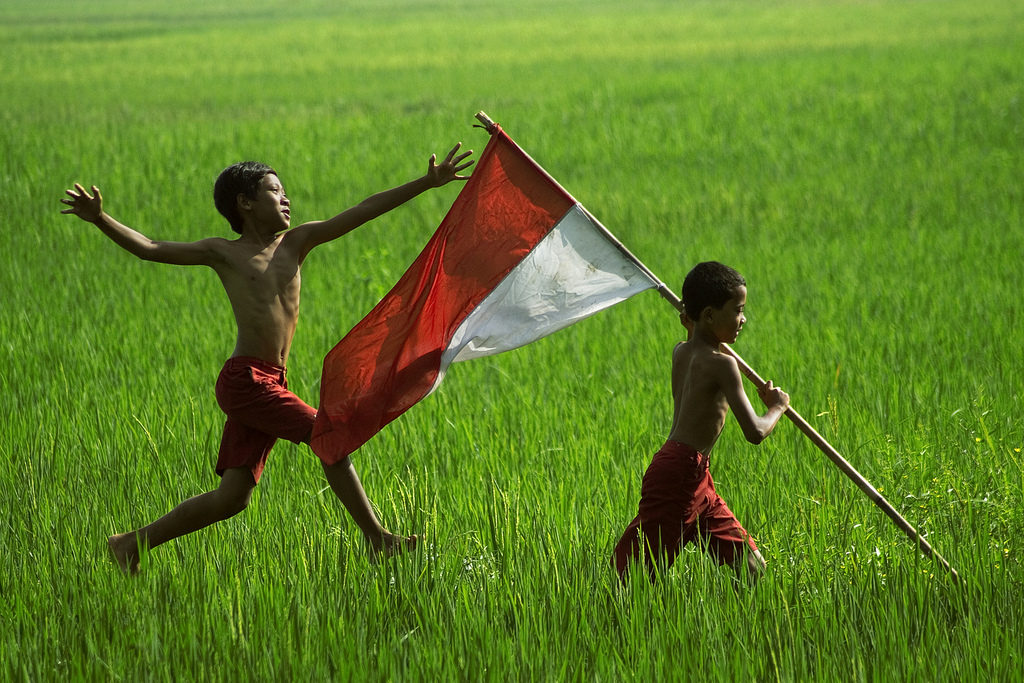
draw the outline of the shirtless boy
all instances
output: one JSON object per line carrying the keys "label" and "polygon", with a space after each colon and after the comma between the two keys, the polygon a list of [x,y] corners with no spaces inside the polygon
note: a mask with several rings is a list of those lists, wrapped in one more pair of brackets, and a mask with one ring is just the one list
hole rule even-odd
{"label": "shirtless boy", "polygon": [[614,550],[613,564],[624,581],[630,568],[642,555],[650,578],[671,566],[684,544],[699,540],[720,564],[731,565],[739,577],[746,574],[753,580],[764,570],[765,562],[752,539],[717,493],[708,468],[710,453],[722,430],[730,407],[748,441],[757,445],[770,433],[789,405],[789,395],[768,383],[758,394],[768,409],[764,415],[757,415],[744,392],[737,362],[719,349],[723,343],[734,343],[745,321],[746,282],[734,269],[716,262],[704,262],[694,267],[685,279],[682,292],[685,310],[684,323],[692,327],[688,341],[677,344],[673,352],[671,386],[674,402],[674,417],[668,439],[653,459],[642,480],[638,514],[627,527]]}
{"label": "shirtless boy", "polygon": [[[231,240],[215,237],[188,243],[155,241],[115,220],[103,210],[102,198],[96,185],[87,191],[78,183],[66,193],[64,214],[73,214],[95,225],[116,244],[141,259],[176,265],[208,266],[217,273],[228,296],[237,325],[237,342],[216,383],[218,403],[227,415],[216,468],[221,478],[218,488],[186,500],[165,515],[136,530],[109,537],[108,549],[124,572],[138,572],[141,547],[152,548],[241,512],[248,505],[274,441],[281,438],[308,444],[316,411],[287,389],[285,369],[299,313],[301,266],[310,251],[405,203],[426,190],[469,177],[458,174],[474,162],[465,160],[473,152],[459,153],[461,143],[456,145],[439,165],[432,154],[425,175],[415,180],[376,194],[328,220],[309,222],[291,229],[290,201],[275,170],[257,162],[242,162],[224,170],[215,184],[214,203],[240,237]],[[330,486],[359,527],[374,555],[389,555],[415,546],[416,537],[391,534],[378,521],[349,457],[323,468]]]}

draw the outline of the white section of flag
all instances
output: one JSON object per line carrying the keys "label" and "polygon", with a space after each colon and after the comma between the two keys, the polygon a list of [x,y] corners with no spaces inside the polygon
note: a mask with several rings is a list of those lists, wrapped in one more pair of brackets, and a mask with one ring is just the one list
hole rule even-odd
{"label": "white section of flag", "polygon": [[656,285],[653,281],[622,254],[579,204],[575,204],[539,243],[469,315],[456,331],[441,360],[442,374],[450,363],[496,354],[523,346],[555,332]]}

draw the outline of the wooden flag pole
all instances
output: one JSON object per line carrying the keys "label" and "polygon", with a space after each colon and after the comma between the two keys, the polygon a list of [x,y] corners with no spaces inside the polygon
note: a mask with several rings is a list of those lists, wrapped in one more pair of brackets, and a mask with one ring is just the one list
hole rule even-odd
{"label": "wooden flag pole", "polygon": [[[918,546],[923,553],[937,561],[959,583],[961,579],[956,571],[886,499],[833,447],[790,405],[784,414],[850,479]],[[660,295],[671,303],[682,315],[686,311],[681,299],[660,280],[609,231],[592,216],[590,217],[611,243],[616,246],[623,255],[653,281]],[[760,390],[766,383],[729,345],[721,344],[722,350],[734,358],[744,375]],[[497,125],[482,111],[475,116],[490,135],[495,133]]]}
{"label": "wooden flag pole", "polygon": [[488,115],[484,111],[479,111],[476,115],[477,120],[481,123],[482,127],[489,133],[487,134],[493,134],[496,125],[494,121],[490,119]]}

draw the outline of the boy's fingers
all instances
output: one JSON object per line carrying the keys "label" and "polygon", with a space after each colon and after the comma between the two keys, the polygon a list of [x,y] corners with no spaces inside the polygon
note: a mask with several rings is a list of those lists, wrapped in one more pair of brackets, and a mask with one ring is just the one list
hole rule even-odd
{"label": "boy's fingers", "polygon": [[92,185],[91,188],[92,195],[79,183],[74,183],[74,190],[66,190],[66,194],[75,199],[84,198],[88,200],[92,200],[100,195],[99,189],[96,185]]}
{"label": "boy's fingers", "polygon": [[447,157],[449,160],[453,158],[456,153],[461,147],[462,142],[457,142],[448,154]]}

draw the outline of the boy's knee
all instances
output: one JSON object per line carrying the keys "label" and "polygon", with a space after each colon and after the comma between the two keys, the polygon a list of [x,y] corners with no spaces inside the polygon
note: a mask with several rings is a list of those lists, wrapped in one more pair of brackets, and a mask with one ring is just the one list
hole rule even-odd
{"label": "boy's knee", "polygon": [[222,497],[223,510],[226,517],[234,516],[246,509],[251,499],[252,488],[247,491],[233,492],[231,495]]}
{"label": "boy's knee", "polygon": [[217,490],[217,497],[221,507],[222,514],[225,518],[233,516],[243,511],[249,504],[255,485],[251,473],[247,470],[226,470],[222,478],[221,484]]}

